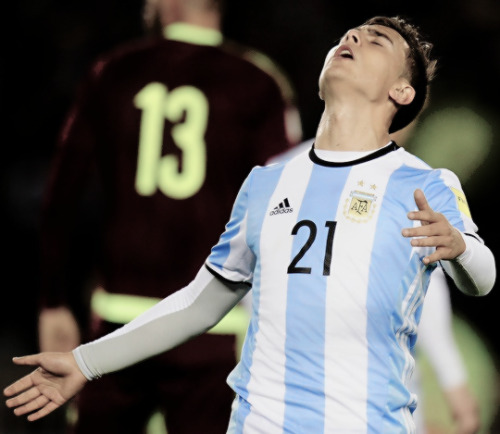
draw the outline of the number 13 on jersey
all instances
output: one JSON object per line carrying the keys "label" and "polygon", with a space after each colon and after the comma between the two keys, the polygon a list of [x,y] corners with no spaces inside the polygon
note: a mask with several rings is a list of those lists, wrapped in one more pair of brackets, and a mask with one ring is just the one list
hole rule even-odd
{"label": "number 13 on jersey", "polygon": [[[141,195],[148,196],[153,195],[158,188],[166,196],[176,199],[186,199],[197,193],[202,186],[206,177],[206,144],[204,138],[207,125],[209,110],[208,100],[200,90],[191,86],[182,86],[170,91],[161,83],[154,82],[145,86],[134,98],[134,105],[142,111],[139,140],[139,147],[137,168],[135,184],[136,191]],[[175,144],[182,152],[180,162],[178,156],[172,154],[162,155],[162,149],[165,118],[173,123],[171,135]],[[185,114],[184,122],[179,122]]]}

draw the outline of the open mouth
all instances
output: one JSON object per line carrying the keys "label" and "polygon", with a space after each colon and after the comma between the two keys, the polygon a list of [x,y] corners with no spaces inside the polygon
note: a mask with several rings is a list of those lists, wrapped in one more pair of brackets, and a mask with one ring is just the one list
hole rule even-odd
{"label": "open mouth", "polygon": [[343,45],[345,46],[340,46],[335,53],[335,57],[338,57],[345,58],[353,60],[354,58],[352,50],[347,46]]}

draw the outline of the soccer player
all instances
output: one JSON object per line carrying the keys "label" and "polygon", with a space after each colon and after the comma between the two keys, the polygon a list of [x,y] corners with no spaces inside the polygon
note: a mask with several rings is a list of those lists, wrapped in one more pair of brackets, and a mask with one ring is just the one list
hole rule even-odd
{"label": "soccer player", "polygon": [[[145,18],[152,24],[160,21],[162,34],[122,46],[104,55],[93,65],[63,126],[45,196],[42,231],[43,283],[43,301],[39,324],[40,351],[70,351],[79,344],[79,325],[69,307],[77,288],[71,273],[82,259],[77,253],[82,247],[73,243],[78,211],[84,189],[93,182],[92,173],[98,174],[103,206],[94,212],[103,216],[104,224],[99,242],[100,256],[95,269],[90,269],[82,286],[93,284],[91,330],[82,329],[83,342],[100,337],[118,328],[175,290],[189,283],[223,229],[240,185],[252,167],[265,162],[273,153],[286,150],[300,139],[300,126],[291,85],[274,62],[261,53],[225,39],[220,31],[223,15],[222,2],[215,0],[152,0],[145,3]],[[165,415],[168,434],[192,433],[219,434],[225,431],[234,394],[224,381],[237,362],[236,337],[230,326],[221,333],[204,334],[172,351],[89,385],[75,403],[78,414],[75,432],[80,434],[141,433],[152,412],[159,410]],[[146,372],[157,380],[148,382],[147,389],[138,372]],[[194,418],[190,415],[196,402],[205,402]]]}
{"label": "soccer player", "polygon": [[[439,384],[443,391],[452,416],[456,424],[458,432],[462,434],[472,434],[478,431],[480,425],[479,408],[477,401],[470,390],[465,365],[454,337],[452,326],[452,309],[448,284],[442,268],[438,267],[432,273],[426,294],[425,302],[418,328],[418,339],[415,346],[426,355],[434,370]],[[314,143],[314,139],[309,139],[286,151],[270,158],[268,164],[285,162],[302,152],[309,150]],[[422,400],[420,397],[418,408],[413,412],[418,434],[427,433],[425,416],[423,412]],[[423,380],[417,361],[409,386],[409,390],[419,395]],[[251,293],[244,299],[246,307],[251,304]],[[399,132],[392,136],[395,141]]]}
{"label": "soccer player", "polygon": [[390,133],[401,129],[417,116],[423,105],[435,63],[429,58],[430,44],[422,40],[416,27],[401,18],[375,17],[348,31],[328,54],[319,78],[319,93],[325,104],[313,147],[285,163],[253,168],[241,187],[226,228],[192,282],[116,332],[65,353],[43,353],[14,359],[17,364],[40,367],[5,389],[7,404],[18,415],[30,413],[29,420],[42,418],[80,391],[89,381],[169,349],[210,328],[252,288],[252,314],[240,362],[227,380],[236,393],[228,428],[229,433],[415,433],[412,412],[418,402],[407,386],[414,363],[411,350],[415,340],[425,293],[432,271],[440,265],[453,277],[460,290],[475,297],[485,295],[492,289],[496,275],[493,253],[478,235],[458,178],[448,170],[433,169],[390,140]]}

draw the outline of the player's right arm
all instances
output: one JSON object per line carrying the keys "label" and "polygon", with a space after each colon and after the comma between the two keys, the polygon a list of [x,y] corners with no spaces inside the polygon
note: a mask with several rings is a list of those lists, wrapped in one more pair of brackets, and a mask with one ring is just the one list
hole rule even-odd
{"label": "player's right arm", "polygon": [[169,350],[194,337],[207,331],[220,321],[246,294],[250,288],[248,284],[228,281],[214,275],[204,265],[193,281],[186,287],[172,294],[147,311],[119,329],[95,341],[79,346],[73,352],[79,366],[87,379],[91,380],[100,376],[129,366],[145,359]]}
{"label": "player's right arm", "polygon": [[8,407],[13,408],[16,415],[28,414],[28,420],[32,421],[42,418],[61,406],[79,392],[87,382],[100,376],[126,367],[175,347],[191,338],[208,330],[223,318],[244,296],[250,289],[249,284],[229,282],[215,275],[203,266],[195,278],[188,286],[166,298],[140,316],[116,331],[88,344],[81,345],[71,352],[60,353],[48,352],[13,359],[14,363],[21,365],[38,366],[34,371],[11,384],[3,392],[9,398],[6,403]]}
{"label": "player's right arm", "polygon": [[194,279],[188,286],[170,295],[124,326],[101,338],[78,347],[71,352],[59,353],[42,353],[14,359],[15,364],[37,366],[36,370],[7,387],[3,392],[8,398],[6,406],[13,408],[16,415],[30,414],[27,419],[32,421],[42,418],[64,404],[83,388],[86,382],[111,372],[116,371],[168,350],[210,329],[222,319],[250,290],[255,259],[246,243],[245,233],[250,175],[244,183],[238,195],[225,231]]}

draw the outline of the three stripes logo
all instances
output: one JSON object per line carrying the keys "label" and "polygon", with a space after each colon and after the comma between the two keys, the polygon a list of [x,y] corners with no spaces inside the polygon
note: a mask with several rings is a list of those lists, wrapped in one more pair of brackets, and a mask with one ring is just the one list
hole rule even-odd
{"label": "three stripes logo", "polygon": [[293,209],[290,205],[288,198],[285,198],[282,202],[278,203],[280,204],[274,208],[269,214],[271,216],[280,214],[291,213],[293,212]]}

